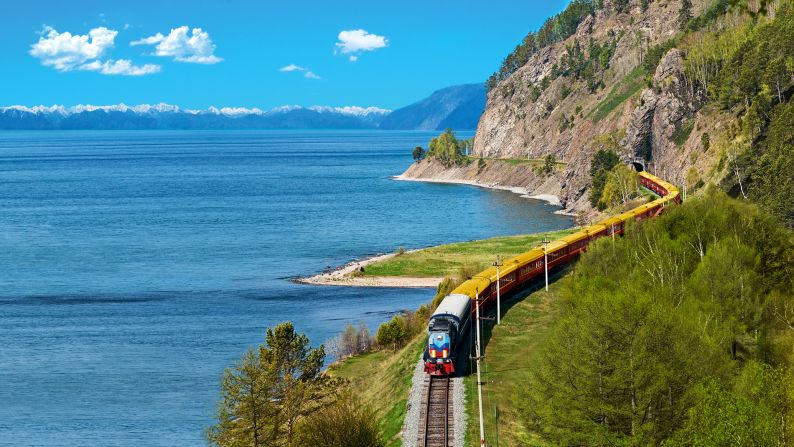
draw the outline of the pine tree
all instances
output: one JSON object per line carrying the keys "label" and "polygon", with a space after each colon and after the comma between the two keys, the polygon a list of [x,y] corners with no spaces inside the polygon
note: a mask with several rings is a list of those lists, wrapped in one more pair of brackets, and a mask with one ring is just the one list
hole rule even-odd
{"label": "pine tree", "polygon": [[681,29],[685,29],[693,16],[692,11],[692,4],[691,0],[682,0],[681,8],[680,8],[678,20],[680,30]]}
{"label": "pine tree", "polygon": [[303,334],[298,334],[290,321],[267,329],[265,343],[256,349],[250,349],[235,366],[225,370],[221,386],[221,398],[218,404],[216,417],[217,423],[206,430],[206,436],[210,444],[219,446],[250,447],[279,445],[294,446],[297,434],[296,427],[299,420],[317,409],[338,384],[320,375],[325,356],[324,347],[310,348],[308,338]]}

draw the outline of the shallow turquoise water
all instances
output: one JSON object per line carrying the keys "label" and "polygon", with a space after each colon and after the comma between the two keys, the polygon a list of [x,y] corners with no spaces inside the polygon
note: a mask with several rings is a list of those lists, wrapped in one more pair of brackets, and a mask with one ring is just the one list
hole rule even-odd
{"label": "shallow turquoise water", "polygon": [[555,208],[508,193],[461,186],[394,181],[389,178],[409,166],[411,148],[426,144],[432,134],[417,132],[282,131],[257,132],[0,132],[0,445],[131,446],[203,445],[202,430],[211,421],[220,373],[250,345],[261,342],[266,326],[290,319],[317,344],[335,335],[348,322],[366,321],[371,329],[397,311],[416,307],[433,296],[431,290],[361,289],[297,285],[288,280],[366,255],[483,237],[558,229],[570,226],[570,219],[550,213]]}

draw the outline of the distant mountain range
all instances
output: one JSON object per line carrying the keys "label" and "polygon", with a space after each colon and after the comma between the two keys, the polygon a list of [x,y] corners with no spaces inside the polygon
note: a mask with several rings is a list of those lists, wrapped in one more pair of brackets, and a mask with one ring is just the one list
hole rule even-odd
{"label": "distant mountain range", "polygon": [[429,97],[410,105],[396,110],[383,117],[379,127],[383,129],[394,129],[439,130],[450,128],[458,130],[472,130],[476,129],[480,116],[485,109],[486,99],[486,89],[483,83],[452,86],[433,92]]}
{"label": "distant mountain range", "polygon": [[0,107],[0,130],[127,130],[150,129],[358,129],[435,130],[451,127],[457,130],[475,129],[480,115],[485,108],[485,89],[480,83],[452,87],[437,91],[424,100],[395,111],[374,107],[283,106],[265,111],[257,108],[221,108],[211,107],[203,110],[185,109],[169,104],[127,106],[123,104],[106,106],[80,105],[70,107],[58,106],[18,106]]}

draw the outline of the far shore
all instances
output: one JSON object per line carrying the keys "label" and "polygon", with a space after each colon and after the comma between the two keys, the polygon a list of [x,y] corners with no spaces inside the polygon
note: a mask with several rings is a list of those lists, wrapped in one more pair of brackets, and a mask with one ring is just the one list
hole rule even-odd
{"label": "far shore", "polygon": [[[489,189],[508,191],[520,195],[521,197],[543,201],[554,206],[562,207],[562,201],[558,196],[551,194],[531,194],[527,188],[521,187],[506,186],[495,183],[491,184],[467,180],[439,178],[417,178],[407,177],[402,174],[391,177],[395,180],[432,183],[453,184],[458,184],[467,185]],[[571,216],[575,216],[575,214],[567,212],[563,210],[556,210],[555,214]]]}
{"label": "far shore", "polygon": [[[444,277],[417,277],[395,276],[354,276],[354,273],[372,263],[386,260],[395,257],[397,253],[392,253],[374,256],[353,261],[332,271],[322,273],[308,277],[296,278],[293,282],[312,285],[340,286],[357,287],[383,287],[406,288],[436,288]],[[405,252],[409,253],[415,250]]]}

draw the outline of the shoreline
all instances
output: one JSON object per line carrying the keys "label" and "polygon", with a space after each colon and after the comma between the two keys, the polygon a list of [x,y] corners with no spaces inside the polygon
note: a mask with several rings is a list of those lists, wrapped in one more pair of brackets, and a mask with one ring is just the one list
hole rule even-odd
{"label": "shoreline", "polygon": [[[407,177],[403,174],[399,174],[391,177],[393,180],[404,181],[432,183],[465,185],[478,187],[486,189],[498,190],[511,192],[517,194],[521,197],[545,202],[552,206],[563,207],[561,199],[557,196],[553,194],[531,194],[526,187],[515,187],[499,185],[498,183],[488,184],[475,181],[437,178],[419,178]],[[576,217],[576,214],[568,212],[563,209],[554,211],[554,214]]]}
{"label": "shoreline", "polygon": [[[291,281],[299,284],[325,286],[368,287],[411,288],[436,288],[444,278],[440,277],[377,276],[353,276],[353,273],[373,263],[390,259],[396,257],[398,253],[387,253],[357,259],[327,271],[310,276],[293,278]],[[550,205],[562,208],[562,203],[559,197],[553,194],[530,194],[527,188],[521,187],[502,186],[496,183],[490,184],[481,183],[476,181],[434,178],[413,178],[400,174],[389,177],[394,180],[446,184],[466,185],[488,189],[506,191],[517,194],[521,197],[545,202]],[[554,211],[554,214],[571,216],[577,215],[561,209]],[[415,249],[404,252],[409,254],[423,249]]]}
{"label": "shoreline", "polygon": [[[426,277],[380,276],[351,276],[351,274],[363,267],[373,263],[393,258],[398,255],[395,253],[389,253],[357,259],[329,271],[306,277],[295,277],[292,281],[298,284],[332,286],[363,287],[419,288],[436,288],[444,277]],[[409,253],[418,250],[411,250],[404,253]]]}

